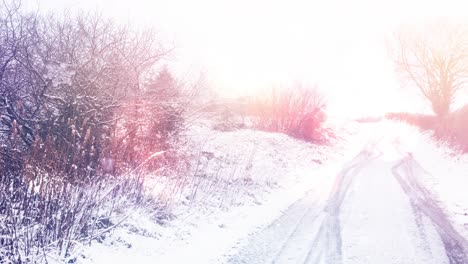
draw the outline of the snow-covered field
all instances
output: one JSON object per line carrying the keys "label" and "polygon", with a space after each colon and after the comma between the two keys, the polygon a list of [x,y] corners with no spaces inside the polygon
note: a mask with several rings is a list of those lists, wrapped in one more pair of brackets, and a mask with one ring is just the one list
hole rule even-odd
{"label": "snow-covered field", "polygon": [[[334,121],[341,139],[329,146],[312,145],[283,135],[250,130],[238,130],[230,132],[212,131],[209,124],[201,123],[193,127],[188,136],[195,162],[187,181],[177,198],[172,197],[167,209],[174,215],[173,219],[158,225],[144,209],[135,210],[123,223],[101,242],[95,242],[88,246],[79,247],[79,263],[225,263],[248,243],[250,236],[267,227],[282,215],[294,202],[311,195],[325,201],[337,175],[347,163],[361,151],[376,152],[379,156],[379,162],[366,169],[370,172],[359,177],[377,186],[400,189],[391,178],[391,165],[403,156],[410,155],[429,173],[418,174],[426,188],[433,191],[440,206],[454,223],[457,230],[468,238],[468,194],[465,190],[468,182],[468,155],[456,155],[447,148],[436,144],[429,136],[408,125],[385,121],[376,123],[360,124],[352,122]],[[359,194],[355,184],[351,196],[360,196],[367,207],[355,208],[345,205],[342,214],[350,227],[354,220],[356,228],[343,230],[343,237],[362,235],[357,241],[363,242],[353,248],[362,250],[366,237],[371,244],[372,236],[362,236],[368,231],[359,219],[345,214],[360,212],[360,216],[371,215],[380,217],[391,216],[391,212],[372,202],[372,196],[380,197],[377,189]],[[380,163],[387,163],[389,177],[371,177],[379,172]],[[155,183],[148,180],[148,184],[172,186],[170,178]],[[401,212],[406,212],[407,200],[399,196]],[[392,206],[399,206],[393,198],[381,196]],[[167,188],[155,188],[162,199]],[[392,231],[401,229],[388,227],[389,239]],[[368,259],[380,256],[379,254],[368,254]],[[369,212],[378,207],[383,210]],[[349,194],[343,199],[350,199]],[[412,250],[401,245],[406,250]]]}

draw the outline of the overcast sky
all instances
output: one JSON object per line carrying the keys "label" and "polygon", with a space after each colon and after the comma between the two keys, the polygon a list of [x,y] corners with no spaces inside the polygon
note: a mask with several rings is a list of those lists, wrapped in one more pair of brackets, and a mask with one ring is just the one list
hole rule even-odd
{"label": "overcast sky", "polygon": [[107,0],[28,0],[36,3],[41,11],[80,10],[98,10],[121,21],[141,25],[154,25],[165,39],[173,42],[176,47],[171,65],[178,72],[205,70],[211,85],[226,94],[245,94],[268,86],[300,81],[318,85],[328,96],[331,111],[355,114],[393,110],[422,110],[418,97],[405,91],[396,77],[386,49],[385,40],[398,25],[443,16],[465,16],[466,8],[464,1],[450,0],[401,0],[387,1],[365,0],[305,0],[301,1],[243,0],[230,1],[214,0],[185,1],[181,0],[133,0],[129,1]]}

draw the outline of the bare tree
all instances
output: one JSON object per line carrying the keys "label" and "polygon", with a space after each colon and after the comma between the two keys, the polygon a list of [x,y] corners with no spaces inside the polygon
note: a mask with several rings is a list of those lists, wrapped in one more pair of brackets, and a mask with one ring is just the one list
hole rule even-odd
{"label": "bare tree", "polygon": [[401,30],[395,35],[396,47],[394,54],[395,64],[403,79],[416,85],[424,97],[430,101],[434,113],[439,117],[443,117],[450,113],[450,107],[454,100],[457,93],[466,86],[468,79],[468,26],[465,24],[461,24],[446,22],[440,22],[432,24],[428,24],[423,28],[407,30]]}

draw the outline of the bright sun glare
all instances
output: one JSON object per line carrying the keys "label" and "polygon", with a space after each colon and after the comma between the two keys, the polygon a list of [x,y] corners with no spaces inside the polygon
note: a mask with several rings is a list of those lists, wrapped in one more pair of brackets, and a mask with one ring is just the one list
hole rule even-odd
{"label": "bright sun glare", "polygon": [[392,107],[398,110],[410,110],[421,106],[413,104],[415,95],[402,90],[394,72],[386,47],[385,40],[397,26],[434,17],[464,17],[468,2],[455,0],[376,1],[366,0],[348,1],[344,0],[324,1],[270,1],[266,0],[248,1],[229,1],[203,0],[198,1],[170,0],[149,1],[145,0],[124,1],[102,0],[46,0],[39,3],[41,9],[99,9],[126,22],[155,26],[167,40],[175,46],[173,67],[183,74],[194,71],[204,71],[211,85],[226,96],[251,94],[272,85],[279,86],[298,81],[316,84],[327,94],[330,111],[339,114],[359,115],[365,113],[380,114]]}
{"label": "bright sun glare", "polygon": [[67,263],[86,264],[109,263],[277,263],[468,264],[468,0],[0,0],[0,263]]}

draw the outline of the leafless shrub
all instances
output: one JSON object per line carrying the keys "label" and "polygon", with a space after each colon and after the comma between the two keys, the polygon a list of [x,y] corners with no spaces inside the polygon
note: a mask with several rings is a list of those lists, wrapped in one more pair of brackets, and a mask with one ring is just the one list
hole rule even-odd
{"label": "leafless shrub", "polygon": [[253,117],[254,122],[253,126],[258,129],[275,132],[281,132],[304,140],[317,142],[322,140],[322,125],[325,120],[325,100],[316,87],[311,88],[300,85],[297,85],[288,89],[277,89],[273,88],[260,96],[255,97],[252,102],[249,102],[248,111]]}

